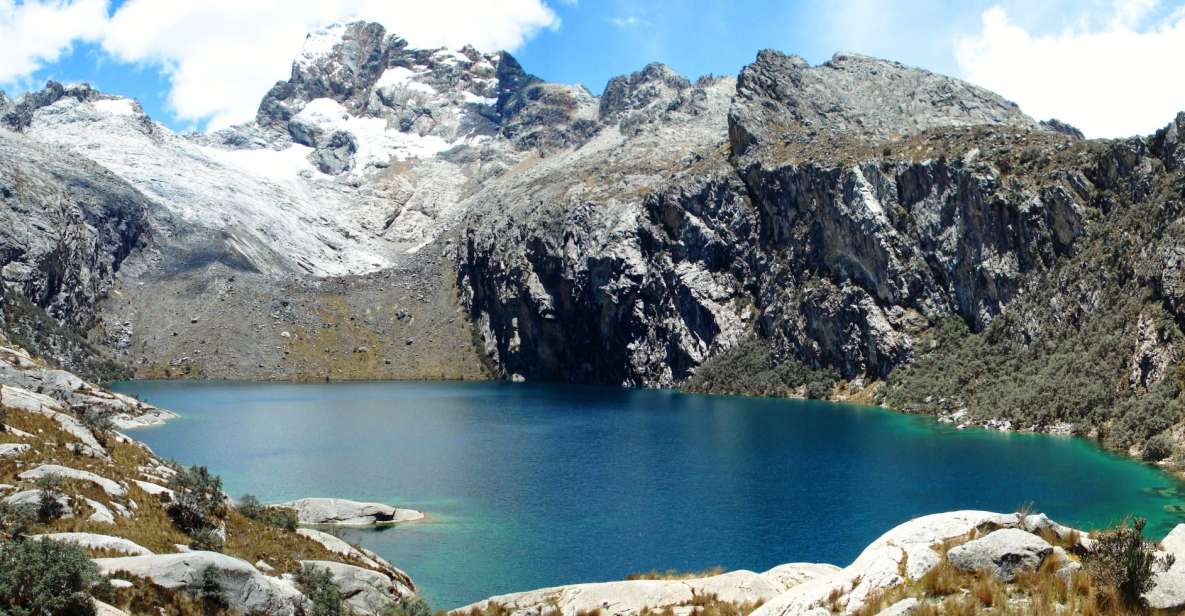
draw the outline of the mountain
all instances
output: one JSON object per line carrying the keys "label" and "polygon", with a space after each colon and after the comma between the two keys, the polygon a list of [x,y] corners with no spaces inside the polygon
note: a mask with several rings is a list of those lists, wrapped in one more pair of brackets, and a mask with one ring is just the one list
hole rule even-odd
{"label": "mountain", "polygon": [[[13,101],[0,97],[0,215],[30,223],[0,234],[0,259],[7,288],[32,306],[5,321],[12,332],[64,328],[73,352],[45,353],[80,371],[102,360],[144,376],[268,378],[502,378],[689,388],[697,391],[857,398],[970,423],[1090,434],[1137,454],[1152,437],[1169,438],[1183,422],[1177,359],[1185,297],[1180,275],[1185,113],[1154,136],[1085,141],[1077,130],[1053,119],[1039,123],[993,92],[938,74],[866,56],[839,54],[820,66],[767,49],[737,76],[688,79],[657,63],[610,81],[601,95],[533,77],[508,53],[413,48],[378,24],[352,22],[310,34],[288,77],[269,89],[253,121],[207,135],[178,135],[147,117],[135,102],[78,85],[51,85]],[[34,350],[69,344],[20,338]]]}

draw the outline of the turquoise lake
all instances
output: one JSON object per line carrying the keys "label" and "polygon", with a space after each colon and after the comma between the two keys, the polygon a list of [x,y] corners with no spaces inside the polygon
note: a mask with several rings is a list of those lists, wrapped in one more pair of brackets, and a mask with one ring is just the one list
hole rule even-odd
{"label": "turquoise lake", "polygon": [[699,570],[714,566],[760,570],[790,561],[850,562],[864,546],[894,525],[921,514],[969,508],[1009,511],[1028,501],[1060,522],[1098,528],[1131,513],[1149,518],[1149,533],[1159,539],[1177,522],[1182,485],[1151,468],[1102,452],[1084,440],[956,429],[933,421],[868,407],[819,402],[700,396],[664,391],[504,383],[404,382],[305,384],[142,381],[118,383],[113,388],[182,414],[178,421],[134,433],[163,456],[212,468],[234,496],[251,492],[267,502],[321,495],[382,502],[425,510],[430,520],[381,530],[357,529],[338,532],[343,538],[375,550],[412,576],[434,608],[451,608],[495,594],[566,583],[622,579],[629,573],[659,569]]}

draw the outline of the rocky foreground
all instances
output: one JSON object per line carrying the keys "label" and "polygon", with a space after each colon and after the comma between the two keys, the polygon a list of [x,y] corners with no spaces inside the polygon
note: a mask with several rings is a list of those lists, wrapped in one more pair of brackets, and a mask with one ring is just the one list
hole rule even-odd
{"label": "rocky foreground", "polygon": [[1179,613],[1185,605],[1185,523],[1176,527],[1158,546],[1142,545],[1155,571],[1138,604],[1113,603],[1083,565],[1105,548],[1099,546],[1108,540],[1063,526],[1040,514],[958,511],[925,516],[903,523],[872,542],[851,565],[841,568],[831,564],[791,563],[760,573],[737,571],[706,577],[644,579],[564,586],[497,596],[451,612],[455,616],[490,614],[517,616],[603,614],[608,616],[722,614],[749,614],[753,616],[825,616],[833,614],[896,616],[907,614],[1027,614],[1144,613],[1147,609]]}
{"label": "rocky foreground", "polygon": [[[194,613],[216,608],[244,614],[305,614],[324,604],[327,591],[356,614],[379,614],[408,605],[418,597],[414,581],[375,553],[349,544],[327,532],[297,525],[364,525],[403,522],[423,518],[420,512],[379,504],[315,497],[271,507],[246,498],[236,505],[222,492],[217,478],[157,457],[148,447],[115,430],[160,423],[174,414],[96,386],[70,373],[48,367],[0,335],[0,532],[0,565],[19,567],[8,560],[19,544],[45,541],[76,546],[94,563],[95,587],[79,589],[91,594],[101,613],[110,616],[126,613]],[[24,601],[37,592],[0,574],[0,610],[30,608]],[[49,594],[64,600],[67,589],[54,588]]]}

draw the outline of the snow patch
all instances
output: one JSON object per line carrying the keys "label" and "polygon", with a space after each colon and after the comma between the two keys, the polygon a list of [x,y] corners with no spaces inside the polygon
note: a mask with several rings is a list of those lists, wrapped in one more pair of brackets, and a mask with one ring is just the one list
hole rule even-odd
{"label": "snow patch", "polygon": [[306,170],[314,170],[313,166],[308,160],[308,156],[314,149],[296,143],[283,150],[255,149],[230,150],[206,146],[199,147],[203,154],[227,166],[231,166],[278,183],[296,181],[299,174]]}
{"label": "snow patch", "polygon": [[307,67],[332,54],[333,50],[341,41],[345,31],[345,25],[338,23],[323,29],[315,31],[307,35],[306,39],[301,51],[296,60],[297,64],[303,67]]}
{"label": "snow patch", "polygon": [[296,119],[317,127],[328,133],[339,130],[351,133],[357,141],[358,149],[355,155],[355,169],[363,169],[376,163],[382,164],[393,158],[404,160],[411,158],[428,158],[453,147],[461,142],[449,142],[438,136],[406,133],[388,127],[387,120],[379,118],[353,117],[336,101],[326,98],[319,98],[309,102],[301,112],[297,114]]}
{"label": "snow patch", "polygon": [[374,88],[385,88],[390,87],[422,92],[428,94],[436,94],[436,90],[428,85],[414,80],[415,76],[421,74],[412,71],[404,67],[394,67],[385,70],[375,84]]}

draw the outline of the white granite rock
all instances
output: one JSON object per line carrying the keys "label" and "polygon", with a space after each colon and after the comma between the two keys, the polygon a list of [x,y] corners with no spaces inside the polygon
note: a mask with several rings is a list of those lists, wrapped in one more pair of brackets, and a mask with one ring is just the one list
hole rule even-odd
{"label": "white granite rock", "polygon": [[412,521],[422,519],[423,513],[409,509],[402,509],[379,503],[370,503],[334,498],[305,498],[278,505],[296,510],[299,523],[310,525],[366,526],[378,524],[387,524]]}
{"label": "white granite rock", "polygon": [[116,482],[88,471],[84,471],[54,464],[46,464],[19,474],[19,478],[27,480],[35,480],[42,477],[56,475],[66,479],[71,479],[89,482],[98,486],[112,497],[124,497],[127,493],[126,489]]}
{"label": "white granite rock", "polygon": [[346,603],[355,612],[363,614],[380,614],[383,609],[401,598],[415,596],[415,591],[378,572],[347,564],[330,561],[301,561],[303,565],[328,570],[334,582],[341,590]]}
{"label": "white granite rock", "polygon": [[990,571],[998,578],[1005,581],[1012,581],[1018,572],[1036,570],[1053,551],[1053,547],[1043,539],[1029,532],[1015,528],[1007,528],[994,531],[981,538],[969,541],[950,550],[947,555],[949,562],[955,567],[964,571]]}
{"label": "white granite rock", "polygon": [[81,532],[66,532],[36,535],[31,538],[44,538],[56,541],[71,543],[79,545],[85,548],[118,552],[136,556],[144,556],[153,555],[151,551],[127,539],[100,534]]}
{"label": "white granite rock", "polygon": [[200,579],[205,569],[212,567],[231,609],[246,613],[263,613],[280,616],[295,616],[301,613],[304,597],[291,582],[266,576],[245,561],[218,553],[195,551],[190,553],[94,559],[102,574],[109,575],[121,573],[146,578],[166,589],[186,589]]}

